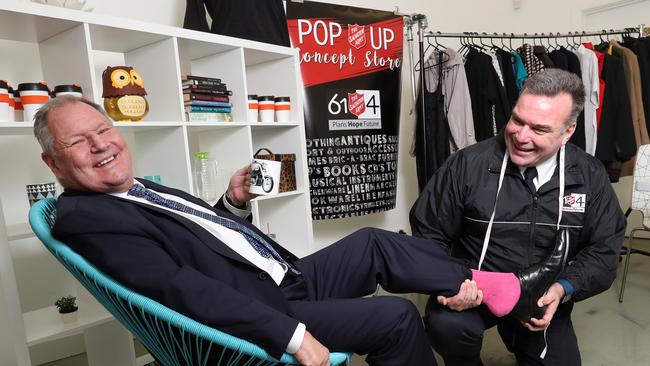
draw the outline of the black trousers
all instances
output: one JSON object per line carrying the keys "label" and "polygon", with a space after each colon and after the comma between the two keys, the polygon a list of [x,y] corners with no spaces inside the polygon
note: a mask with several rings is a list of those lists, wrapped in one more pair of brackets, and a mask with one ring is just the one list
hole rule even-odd
{"label": "black trousers", "polygon": [[396,293],[417,293],[451,295],[457,293],[462,282],[471,276],[471,272],[457,260],[448,256],[441,246],[430,241],[376,229],[362,229],[319,251],[295,262],[304,277],[291,283],[283,283],[283,290],[290,302],[293,317],[305,324],[308,330],[318,340],[332,351],[348,351],[367,355],[366,360],[370,365],[391,365],[400,366],[411,365],[424,366],[436,364],[418,311],[410,301],[395,296],[361,297],[374,293],[378,284],[388,291]]}
{"label": "black trousers", "polygon": [[437,304],[436,299],[432,297],[428,301],[424,320],[427,333],[434,348],[443,358],[446,366],[452,366],[461,365],[465,366],[482,365],[480,357],[484,331],[496,325],[502,340],[510,352],[514,353],[518,364],[522,366],[537,365],[550,365],[577,366],[581,364],[581,360],[576,337],[571,320],[572,303],[561,304],[555,314],[546,333],[547,352],[543,360],[539,357],[545,347],[544,332],[532,332],[523,327],[520,322],[510,317],[496,318],[484,306],[461,312],[457,312],[441,306]]}

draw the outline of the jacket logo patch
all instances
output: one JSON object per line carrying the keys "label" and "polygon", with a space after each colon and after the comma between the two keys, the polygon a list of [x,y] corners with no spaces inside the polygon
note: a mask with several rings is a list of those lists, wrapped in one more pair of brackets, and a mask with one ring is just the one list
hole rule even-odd
{"label": "jacket logo patch", "polygon": [[564,196],[562,211],[565,212],[573,212],[584,213],[586,205],[586,194],[570,193],[572,194]]}

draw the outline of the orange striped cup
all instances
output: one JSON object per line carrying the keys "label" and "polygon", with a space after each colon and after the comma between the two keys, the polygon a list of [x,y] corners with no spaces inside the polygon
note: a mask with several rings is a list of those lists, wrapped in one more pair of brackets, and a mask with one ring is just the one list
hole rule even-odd
{"label": "orange striped cup", "polygon": [[275,122],[290,122],[290,112],[291,106],[290,97],[276,97],[274,102],[275,118]]}
{"label": "orange striped cup", "polygon": [[274,115],[275,107],[274,96],[261,96],[258,98],[259,118],[259,122],[274,122]]}
{"label": "orange striped cup", "polygon": [[8,93],[9,87],[5,80],[0,80],[0,122],[9,122],[9,102],[10,98]]}
{"label": "orange striped cup", "polygon": [[258,95],[253,94],[249,94],[247,99],[249,100],[247,101],[248,107],[248,121],[251,122],[257,122],[258,120]]}
{"label": "orange striped cup", "polygon": [[22,83],[18,85],[18,89],[23,107],[24,111],[24,120],[28,122],[32,122],[36,113],[40,107],[47,103],[50,98],[48,85],[44,82],[40,82],[38,83]]}

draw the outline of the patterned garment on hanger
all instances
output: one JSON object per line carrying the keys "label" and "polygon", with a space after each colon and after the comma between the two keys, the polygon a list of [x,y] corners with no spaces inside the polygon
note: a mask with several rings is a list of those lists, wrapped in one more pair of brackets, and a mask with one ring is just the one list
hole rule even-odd
{"label": "patterned garment on hanger", "polygon": [[535,56],[532,45],[526,43],[516,50],[521,54],[523,59],[526,70],[529,76],[534,74],[545,69],[544,64]]}

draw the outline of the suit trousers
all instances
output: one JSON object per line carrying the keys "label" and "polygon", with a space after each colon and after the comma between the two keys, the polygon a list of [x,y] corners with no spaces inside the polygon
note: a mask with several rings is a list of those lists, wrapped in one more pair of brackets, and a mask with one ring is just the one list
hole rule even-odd
{"label": "suit trousers", "polygon": [[[532,332],[527,329],[517,320],[508,316],[499,319],[493,315],[483,306],[477,308],[459,312],[440,306],[432,296],[427,304],[424,322],[430,341],[434,348],[443,358],[446,366],[465,366],[482,365],[480,357],[484,331],[496,325],[500,336],[507,349],[515,355],[518,365],[527,366],[557,365],[570,366],[579,366],[581,362],[576,336],[571,321],[571,312],[574,304],[570,302],[559,306],[547,330],[545,342],[543,331]],[[539,358],[546,344],[548,348],[544,359]]]}
{"label": "suit trousers", "polygon": [[461,282],[471,277],[471,272],[459,261],[449,256],[440,245],[427,240],[377,229],[361,229],[326,248],[299,260],[295,263],[302,273],[302,278],[283,283],[283,292],[289,301],[293,317],[305,324],[309,332],[318,340],[332,351],[348,351],[367,355],[366,361],[371,365],[414,365],[423,366],[436,364],[418,311],[410,301],[396,296],[382,296],[359,298],[374,293],[378,284],[390,292],[452,295],[458,292]]}

